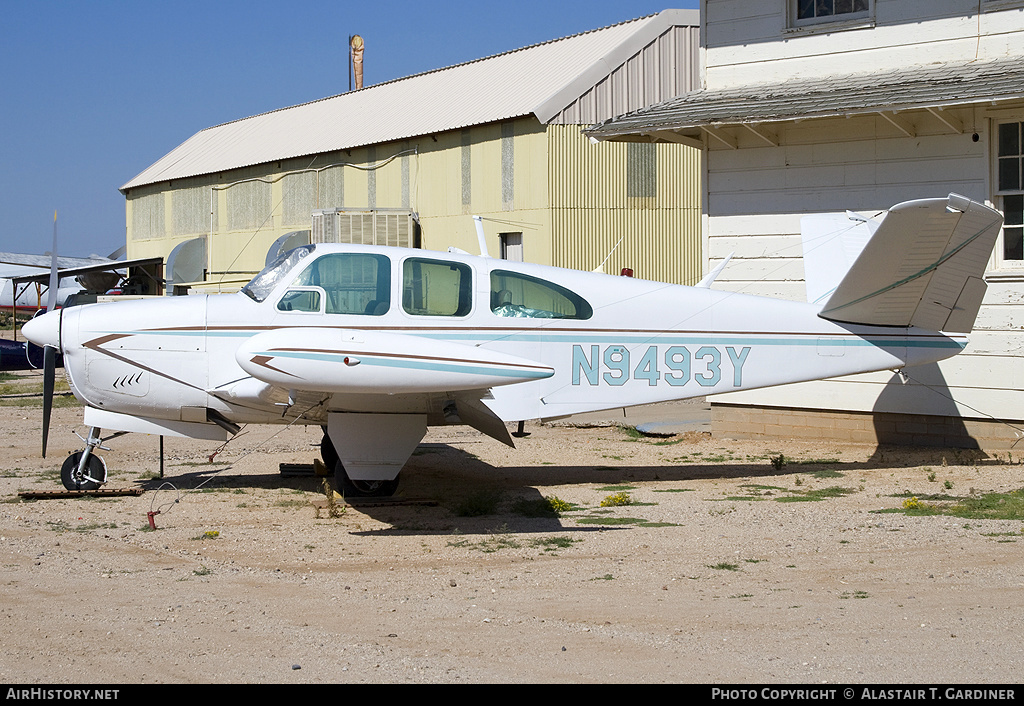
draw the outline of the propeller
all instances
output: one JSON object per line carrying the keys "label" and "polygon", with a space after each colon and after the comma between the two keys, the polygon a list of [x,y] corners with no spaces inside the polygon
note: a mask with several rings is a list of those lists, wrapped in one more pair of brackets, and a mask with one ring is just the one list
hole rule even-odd
{"label": "propeller", "polygon": [[[42,457],[45,458],[48,438],[48,432],[52,410],[55,380],[56,349],[52,346],[46,344],[43,351],[44,355],[43,366],[43,411],[42,434]],[[57,214],[55,210],[54,217],[53,242],[51,253],[51,264],[46,311],[52,311],[56,305],[59,281],[57,261]]]}

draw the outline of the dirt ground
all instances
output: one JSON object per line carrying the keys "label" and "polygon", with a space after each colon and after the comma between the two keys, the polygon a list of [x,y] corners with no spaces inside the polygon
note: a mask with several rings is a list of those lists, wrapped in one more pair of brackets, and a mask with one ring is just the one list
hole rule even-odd
{"label": "dirt ground", "polygon": [[[23,501],[19,492],[60,489],[58,469],[66,454],[79,448],[80,409],[56,409],[47,460],[39,458],[39,407],[0,407],[0,556],[0,681],[8,683],[639,682],[788,683],[1018,683],[1024,658],[1022,523],[1018,520],[969,520],[945,516],[919,517],[898,513],[907,496],[1017,490],[1024,484],[1017,455],[996,459],[950,450],[906,450],[732,441],[694,433],[667,439],[635,438],[617,427],[581,428],[529,424],[515,451],[463,427],[432,429],[403,472],[397,507],[350,507],[331,519],[317,478],[279,474],[281,463],[312,463],[321,435],[319,428],[250,427],[209,461],[218,444],[166,438],[164,480],[159,480],[158,439],[135,434],[111,440],[105,456],[114,488],[144,487],[141,496]],[[572,504],[560,517],[531,516],[546,496]],[[601,508],[602,499],[627,492],[633,505]],[[782,453],[788,464],[776,470],[769,458]],[[154,509],[157,529],[150,531],[146,514]]]}

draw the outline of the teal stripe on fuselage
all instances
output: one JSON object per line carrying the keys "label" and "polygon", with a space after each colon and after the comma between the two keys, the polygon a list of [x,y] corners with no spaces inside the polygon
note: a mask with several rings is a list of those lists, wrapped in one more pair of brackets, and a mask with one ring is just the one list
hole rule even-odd
{"label": "teal stripe on fuselage", "polygon": [[784,338],[757,338],[758,334],[717,334],[713,335],[661,333],[643,334],[619,334],[613,333],[591,334],[538,334],[529,332],[506,335],[487,335],[476,333],[445,333],[420,333],[415,335],[437,340],[476,341],[487,343],[508,341],[538,343],[614,344],[716,345],[751,346],[757,345],[784,346],[843,347],[847,346],[888,348],[898,347],[953,349],[962,349],[967,345],[951,338],[936,339],[887,337],[875,339],[867,338],[836,338],[823,333],[819,339],[813,335]]}
{"label": "teal stripe on fuselage", "polygon": [[[533,343],[620,344],[771,346],[855,347],[962,349],[967,345],[953,338],[917,337],[911,336],[901,337],[897,334],[857,337],[846,336],[840,337],[828,333],[791,336],[783,334],[762,334],[752,333],[736,334],[716,333],[712,334],[660,332],[643,333],[587,332],[514,331],[507,333],[496,331],[413,331],[404,329],[395,332],[434,340],[469,341],[480,343],[515,342]],[[206,336],[213,338],[248,338],[267,329],[248,330],[172,331],[135,331],[115,332],[124,335],[147,335],[185,337]],[[387,328],[373,329],[387,334]]]}

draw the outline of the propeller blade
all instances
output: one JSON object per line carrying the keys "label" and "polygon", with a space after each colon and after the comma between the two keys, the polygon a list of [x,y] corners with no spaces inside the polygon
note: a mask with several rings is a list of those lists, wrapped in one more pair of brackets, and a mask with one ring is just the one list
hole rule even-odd
{"label": "propeller blade", "polygon": [[55,377],[55,358],[56,352],[54,348],[47,346],[43,348],[44,356],[43,405],[42,442],[42,457],[45,458],[48,438],[48,431],[50,422],[53,400]]}
{"label": "propeller blade", "polygon": [[54,218],[53,241],[51,252],[51,266],[48,289],[48,294],[46,311],[52,311],[56,305],[59,281],[57,259],[57,214],[55,210]]}
{"label": "propeller blade", "polygon": [[[55,374],[56,350],[50,346],[44,346],[43,410],[42,433],[42,457],[45,458],[48,438],[48,433],[52,409],[55,380]],[[59,281],[57,257],[57,211],[54,216],[53,243],[51,253],[51,265],[46,312],[52,311],[56,307]]]}

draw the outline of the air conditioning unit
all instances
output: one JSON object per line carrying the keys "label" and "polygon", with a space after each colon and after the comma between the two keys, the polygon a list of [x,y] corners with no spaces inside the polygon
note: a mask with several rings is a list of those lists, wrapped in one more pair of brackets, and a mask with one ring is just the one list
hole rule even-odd
{"label": "air conditioning unit", "polygon": [[328,209],[312,212],[311,243],[335,243],[381,245],[403,247],[414,247],[414,236],[415,216],[413,212],[401,209],[378,209],[368,210]]}

